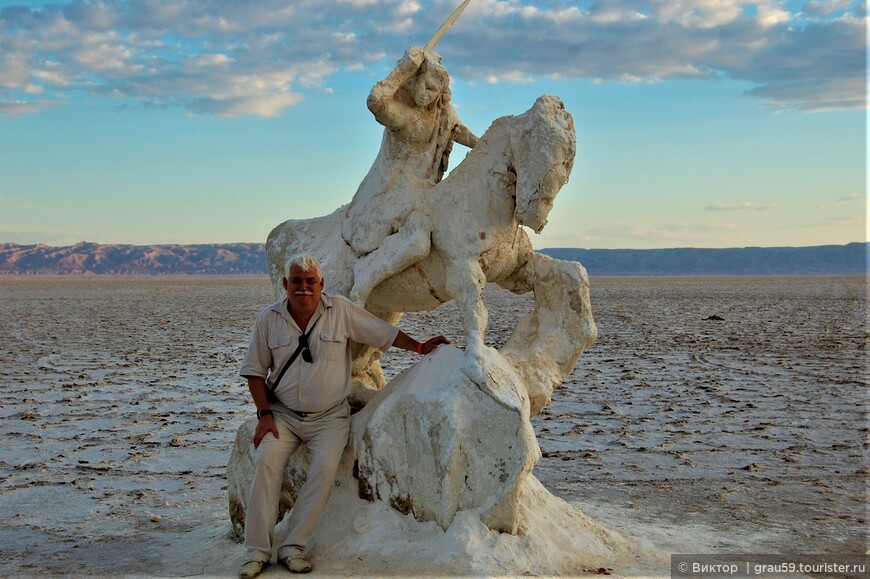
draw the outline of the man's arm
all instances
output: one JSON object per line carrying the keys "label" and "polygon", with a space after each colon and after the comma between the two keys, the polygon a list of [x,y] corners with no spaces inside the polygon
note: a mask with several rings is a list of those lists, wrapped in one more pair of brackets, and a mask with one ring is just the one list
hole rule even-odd
{"label": "man's arm", "polygon": [[[258,412],[270,410],[270,406],[267,395],[267,387],[264,378],[256,376],[246,376],[248,387]],[[272,432],[276,439],[280,437],[277,427],[271,414],[267,414],[259,418],[253,439],[254,447],[257,448],[262,439],[268,432]]]}
{"label": "man's arm", "polygon": [[425,342],[420,343],[400,330],[392,344],[392,346],[411,351],[424,355],[429,353],[441,344],[448,344],[451,342],[441,335],[431,338]]}

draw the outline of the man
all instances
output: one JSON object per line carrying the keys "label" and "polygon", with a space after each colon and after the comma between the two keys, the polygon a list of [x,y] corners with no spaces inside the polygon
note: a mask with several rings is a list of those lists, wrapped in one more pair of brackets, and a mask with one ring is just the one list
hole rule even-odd
{"label": "man", "polygon": [[[257,576],[271,559],[283,475],[290,455],[303,443],[308,447],[310,462],[306,480],[301,488],[291,513],[286,537],[278,550],[278,562],[294,573],[308,573],[312,568],[302,555],[331,490],[342,453],[347,443],[350,429],[350,408],[346,398],[351,388],[351,363],[350,340],[386,350],[390,345],[426,355],[440,344],[449,343],[442,335],[421,343],[341,296],[323,295],[324,281],[319,261],[309,255],[297,255],[287,261],[282,281],[287,297],[264,309],[256,319],[244,364],[240,373],[245,378],[257,409],[258,422],[253,439],[255,450],[255,469],[245,521],[246,560],[239,572],[240,579],[250,579]],[[295,351],[298,357],[281,372]],[[275,394],[272,403],[267,393],[271,388]]]}

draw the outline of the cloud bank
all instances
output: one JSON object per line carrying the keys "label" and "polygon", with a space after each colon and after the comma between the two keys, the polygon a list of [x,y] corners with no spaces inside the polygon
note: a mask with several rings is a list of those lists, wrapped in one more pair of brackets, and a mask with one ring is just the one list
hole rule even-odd
{"label": "cloud bank", "polygon": [[749,202],[743,202],[745,203],[734,205],[735,204],[718,203],[704,207],[706,211],[733,211],[746,210],[767,211],[779,208],[777,204],[771,204],[759,206]]}
{"label": "cloud bank", "polygon": [[[118,106],[181,107],[193,114],[276,116],[301,100],[308,91],[325,89],[332,74],[368,67],[384,59],[393,60],[411,43],[422,44],[457,4],[458,0],[76,0],[64,3],[5,7],[0,11],[0,114],[29,114],[70,103],[84,96],[117,100]],[[797,12],[779,0],[594,0],[569,2],[557,0],[474,0],[439,49],[451,59],[453,76],[486,82],[522,82],[541,77],[630,82],[652,82],[674,79],[732,78],[754,84],[747,94],[772,108],[820,111],[866,107],[866,16],[863,3],[838,0],[808,2]]]}

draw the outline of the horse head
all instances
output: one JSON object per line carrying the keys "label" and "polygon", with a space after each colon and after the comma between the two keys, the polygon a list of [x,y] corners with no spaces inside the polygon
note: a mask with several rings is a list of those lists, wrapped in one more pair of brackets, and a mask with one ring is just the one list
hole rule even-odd
{"label": "horse head", "polygon": [[545,226],[556,195],[567,181],[573,166],[576,149],[576,140],[572,115],[566,111],[560,98],[545,95],[538,98],[530,110],[516,118],[518,130],[513,133],[511,162],[516,175],[516,216],[519,223],[539,233]]}

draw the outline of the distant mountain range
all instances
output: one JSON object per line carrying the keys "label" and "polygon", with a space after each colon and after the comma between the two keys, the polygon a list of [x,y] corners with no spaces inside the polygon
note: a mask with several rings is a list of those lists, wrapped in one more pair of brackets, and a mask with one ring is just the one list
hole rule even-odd
{"label": "distant mountain range", "polygon": [[145,275],[186,274],[190,275],[267,274],[265,248],[263,244],[253,243],[240,243],[193,245],[137,245],[101,244],[82,242],[71,246],[55,247],[42,244],[32,245],[22,245],[7,243],[0,245],[0,274],[108,275]]}
{"label": "distant mountain range", "polygon": [[693,248],[637,250],[625,249],[587,249],[555,248],[540,250],[545,254],[558,259],[582,262],[590,276],[651,275],[868,275],[868,243],[855,243],[844,245],[831,245],[807,247],[779,247],[769,248],[755,247],[720,249],[705,249]]}
{"label": "distant mountain range", "polygon": [[[55,247],[42,244],[22,245],[11,243],[0,244],[0,275],[184,275],[267,275],[267,265],[264,245],[255,243],[208,244],[196,245],[125,245],[82,242],[71,246]],[[868,243],[852,243],[845,245],[804,247],[709,249],[690,248],[637,250],[626,250],[554,248],[540,251],[555,258],[582,262],[591,276],[647,275],[868,275]]]}

